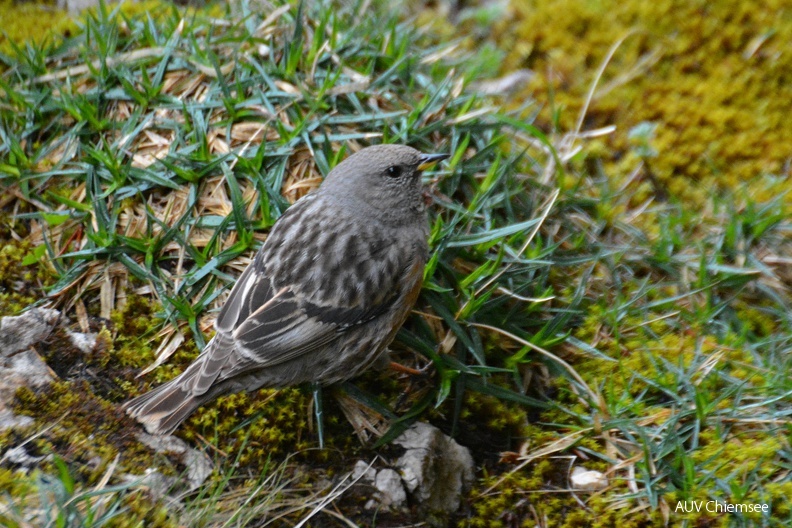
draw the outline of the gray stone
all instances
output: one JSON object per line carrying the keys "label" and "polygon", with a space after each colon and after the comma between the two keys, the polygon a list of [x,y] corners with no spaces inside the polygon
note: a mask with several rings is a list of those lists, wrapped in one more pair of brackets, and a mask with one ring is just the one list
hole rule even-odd
{"label": "gray stone", "polygon": [[60,314],[57,310],[40,308],[36,308],[17,316],[8,316],[0,319],[0,431],[13,427],[22,427],[32,424],[33,420],[28,417],[14,415],[10,410],[16,391],[21,387],[37,388],[47,385],[55,379],[55,375],[32,347],[48,335],[57,323]]}
{"label": "gray stone", "polygon": [[608,486],[608,479],[603,473],[593,470],[588,470],[585,468],[577,465],[572,471],[570,477],[570,481],[573,489],[587,490],[594,491],[604,489]]}
{"label": "gray stone", "polygon": [[399,473],[392,469],[384,469],[378,470],[373,467],[373,463],[367,463],[363,460],[359,460],[354,467],[352,474],[352,478],[365,485],[372,487],[377,490],[372,497],[365,505],[365,509],[369,510],[382,508],[393,509],[398,509],[405,505],[407,496]]}
{"label": "gray stone", "polygon": [[4,408],[4,404],[0,402],[0,431],[11,428],[23,428],[31,425],[35,422],[32,417],[21,415],[16,415],[8,409]]}
{"label": "gray stone", "polygon": [[28,453],[23,446],[19,446],[8,449],[0,459],[0,462],[7,462],[21,466],[27,469],[34,467],[42,461],[51,458],[51,455],[47,456],[33,456]]}
{"label": "gray stone", "polygon": [[535,75],[531,70],[521,69],[496,79],[479,82],[472,85],[473,90],[484,95],[509,95],[523,87],[531,81]]}
{"label": "gray stone", "polygon": [[468,449],[460,445],[435,427],[425,423],[416,423],[393,442],[405,448],[406,452],[400,457],[396,464],[406,488],[424,512],[437,513],[450,513],[459,509],[462,493],[472,485],[474,474],[474,465],[472,457]]}
{"label": "gray stone", "polygon": [[93,352],[96,346],[97,340],[97,334],[93,333],[86,333],[74,332],[67,330],[71,343],[78,349],[87,354]]}
{"label": "gray stone", "polygon": [[[57,0],[56,4],[58,8],[68,11],[71,14],[76,14],[85,9],[99,6],[99,0]],[[114,2],[107,2],[108,5]]]}
{"label": "gray stone", "polygon": [[175,485],[177,480],[176,477],[165,476],[157,470],[153,469],[147,469],[143,475],[136,475],[124,474],[121,476],[123,483],[135,486],[141,486],[147,488],[150,494],[156,499],[161,499],[167,496],[167,494]]}
{"label": "gray stone", "polygon": [[354,467],[352,475],[353,480],[360,480],[366,483],[373,483],[376,477],[376,471],[372,465],[362,460],[358,460]]}
{"label": "gray stone", "polygon": [[40,308],[34,308],[18,316],[7,316],[0,319],[0,357],[7,358],[22,350],[26,349],[46,337],[52,331],[60,316],[60,312],[54,309]]}
{"label": "gray stone", "polygon": [[145,433],[141,433],[136,436],[140,442],[159,453],[172,453],[178,455],[181,461],[185,466],[187,470],[187,478],[186,487],[188,491],[192,491],[200,487],[213,470],[211,459],[203,452],[189,447],[187,443],[175,436],[162,436],[152,435]]}
{"label": "gray stone", "polygon": [[382,506],[390,508],[400,508],[406,503],[407,497],[400,475],[394,469],[385,469],[378,471],[373,485],[377,490],[377,499]]}

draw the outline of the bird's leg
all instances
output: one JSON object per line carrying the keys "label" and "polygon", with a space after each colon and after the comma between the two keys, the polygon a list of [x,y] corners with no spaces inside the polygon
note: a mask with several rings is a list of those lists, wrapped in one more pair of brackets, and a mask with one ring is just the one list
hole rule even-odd
{"label": "bird's leg", "polygon": [[311,385],[314,401],[314,412],[317,424],[317,430],[319,438],[319,445],[320,449],[324,449],[323,428],[323,398],[321,385],[317,382],[313,382]]}
{"label": "bird's leg", "polygon": [[420,370],[415,369],[401,364],[396,362],[391,361],[388,365],[390,369],[400,373],[409,374],[407,375],[416,376],[422,375],[425,373]]}

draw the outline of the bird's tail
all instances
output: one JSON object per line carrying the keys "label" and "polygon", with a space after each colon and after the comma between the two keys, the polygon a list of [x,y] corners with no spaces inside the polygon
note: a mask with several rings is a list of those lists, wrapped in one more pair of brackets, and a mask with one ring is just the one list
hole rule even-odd
{"label": "bird's tail", "polygon": [[150,434],[166,435],[171,433],[202,404],[209,399],[207,393],[195,397],[190,389],[193,385],[193,378],[200,375],[200,368],[194,368],[195,364],[179,376],[159,387],[147,393],[133,399],[124,404],[124,408],[127,414],[139,421]]}

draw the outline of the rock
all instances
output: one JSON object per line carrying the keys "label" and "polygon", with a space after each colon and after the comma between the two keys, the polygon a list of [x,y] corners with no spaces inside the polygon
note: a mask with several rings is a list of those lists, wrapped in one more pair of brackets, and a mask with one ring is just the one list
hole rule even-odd
{"label": "rock", "polygon": [[592,491],[604,489],[608,486],[608,479],[604,474],[598,471],[588,470],[583,467],[577,466],[571,471],[570,480],[573,488],[583,490],[590,490]]}
{"label": "rock", "polygon": [[395,464],[406,487],[422,511],[433,513],[450,513],[459,509],[462,493],[472,485],[474,474],[474,465],[472,457],[468,449],[460,445],[435,427],[425,423],[415,423],[393,442],[404,447],[406,451]]}
{"label": "rock", "polygon": [[472,85],[472,89],[481,94],[486,95],[508,95],[516,91],[524,86],[531,81],[535,74],[530,70],[524,69],[520,69],[496,79],[479,82]]}
{"label": "rock", "polygon": [[200,487],[213,470],[211,459],[204,452],[190,448],[186,442],[174,436],[162,436],[152,435],[145,433],[141,433],[136,436],[140,442],[159,453],[171,453],[179,455],[180,460],[185,466],[187,470],[187,480],[186,485],[187,491],[192,491]]}
{"label": "rock", "polygon": [[32,347],[32,346],[46,337],[52,330],[61,316],[57,310],[40,308],[36,308],[17,316],[8,316],[0,319],[0,431],[13,427],[31,425],[33,421],[30,417],[14,415],[10,410],[16,391],[21,387],[37,388],[47,385],[55,379],[55,375]]}
{"label": "rock", "polygon": [[[31,425],[34,423],[34,419],[28,416],[20,415],[16,415],[8,409],[3,407],[6,405],[0,401],[0,431],[12,428],[23,428]],[[4,382],[0,382],[1,386]]]}
{"label": "rock", "polygon": [[[56,4],[58,8],[68,11],[71,14],[76,14],[85,9],[94,7],[98,7],[100,3],[99,0],[57,0]],[[112,2],[107,2],[108,6]]]}
{"label": "rock", "polygon": [[376,469],[373,468],[372,465],[362,460],[359,460],[353,469],[352,477],[354,481],[360,479],[360,480],[367,483],[373,483],[376,478]]}
{"label": "rock", "polygon": [[406,503],[407,497],[400,475],[394,469],[383,469],[377,473],[374,485],[377,490],[376,498],[382,506],[390,508],[400,508]]}
{"label": "rock", "polygon": [[54,309],[34,308],[18,316],[7,316],[0,319],[0,357],[7,358],[22,350],[26,349],[46,337],[52,331],[60,316],[60,312]]}
{"label": "rock", "polygon": [[148,489],[149,493],[157,500],[161,499],[167,496],[168,492],[173,489],[176,483],[176,477],[172,477],[166,476],[157,470],[150,468],[142,475],[136,475],[124,474],[120,477],[124,483],[134,486],[142,486]]}
{"label": "rock", "polygon": [[74,332],[67,330],[67,333],[73,346],[84,353],[89,354],[95,349],[97,341],[97,334],[93,333],[86,333]]}
{"label": "rock", "polygon": [[0,459],[0,462],[6,462],[20,466],[26,469],[29,469],[38,465],[42,461],[46,459],[52,459],[51,455],[43,456],[33,456],[28,453],[23,446],[19,446],[8,449]]}
{"label": "rock", "polygon": [[393,469],[385,469],[377,470],[370,464],[361,460],[356,463],[351,477],[361,483],[376,489],[372,497],[365,505],[366,510],[378,509],[382,507],[390,509],[398,509],[405,505],[407,497],[400,475]]}

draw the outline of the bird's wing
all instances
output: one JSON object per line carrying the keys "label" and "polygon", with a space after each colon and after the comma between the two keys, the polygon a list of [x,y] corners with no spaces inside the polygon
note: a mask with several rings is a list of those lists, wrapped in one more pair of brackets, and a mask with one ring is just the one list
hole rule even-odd
{"label": "bird's wing", "polygon": [[250,264],[236,282],[229,296],[221,310],[215,323],[215,327],[219,333],[223,332],[227,333],[231,332],[261,306],[270,301],[274,295],[269,277],[267,277],[264,271],[263,253],[259,251]]}
{"label": "bird's wing", "polygon": [[398,290],[394,289],[376,304],[367,306],[326,306],[313,301],[289,285],[274,290],[270,279],[259,264],[258,255],[237,282],[216,323],[217,334],[208,347],[200,364],[200,374],[192,378],[190,390],[195,395],[205,394],[219,379],[230,379],[258,369],[277,365],[321,349],[354,327],[369,321],[388,311],[399,296]]}
{"label": "bird's wing", "polygon": [[387,311],[395,301],[398,296],[396,291],[380,303],[365,309],[358,307],[332,307],[320,305],[303,298],[287,287],[283,287],[269,301],[254,312],[233,332],[234,341],[243,353],[263,367],[268,367],[288,361],[326,346],[352,327],[362,324]]}
{"label": "bird's wing", "polygon": [[[208,347],[203,358],[192,367],[199,369],[195,376],[190,377],[190,390],[193,395],[201,395],[209,391],[217,381],[233,378],[262,368],[271,367],[297,358],[322,348],[356,325],[362,324],[387,311],[399,296],[395,293],[384,302],[369,309],[323,307],[302,299],[285,286],[276,292],[258,309],[253,312],[230,333],[219,331]],[[245,308],[251,304],[246,298],[242,304]],[[246,291],[256,291],[254,285]],[[259,278],[256,283],[267,279]]]}

